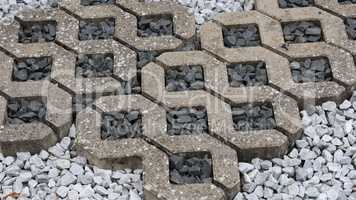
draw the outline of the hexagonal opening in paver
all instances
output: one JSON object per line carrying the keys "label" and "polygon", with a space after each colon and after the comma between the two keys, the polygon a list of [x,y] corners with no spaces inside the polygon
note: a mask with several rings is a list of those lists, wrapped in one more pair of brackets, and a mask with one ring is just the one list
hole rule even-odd
{"label": "hexagonal opening in paver", "polygon": [[228,65],[227,64],[228,80],[231,87],[257,86],[267,85],[268,83],[267,71],[265,62],[261,61],[260,61],[255,62],[235,63]]}
{"label": "hexagonal opening in paver", "polygon": [[13,98],[8,101],[7,106],[7,113],[6,122],[10,125],[14,125],[24,123],[38,122],[42,122],[46,121],[47,110],[46,101],[43,97],[32,97],[30,98]]}
{"label": "hexagonal opening in paver", "polygon": [[169,68],[165,70],[165,80],[166,90],[170,92],[177,91],[196,90],[200,90],[204,89],[204,74],[202,66],[196,65],[187,65],[189,66],[169,67]]}
{"label": "hexagonal opening in paver", "polygon": [[36,81],[49,79],[53,62],[52,57],[32,57],[30,58],[26,58],[16,59],[14,63],[12,74],[12,81],[22,82],[27,81]]}
{"label": "hexagonal opening in paver", "polygon": [[75,73],[77,78],[78,77],[90,78],[95,77],[108,77],[112,75],[113,74],[114,62],[114,58],[113,54],[109,53],[104,53],[106,54],[84,54],[80,55],[77,57],[76,68]]}
{"label": "hexagonal opening in paver", "polygon": [[212,157],[210,153],[204,152],[195,152],[193,153],[180,153],[174,154],[169,156],[169,173],[170,183],[178,185],[187,184],[201,184],[212,183],[213,178],[213,174]]}
{"label": "hexagonal opening in paver", "polygon": [[129,111],[125,111],[113,112],[103,113],[102,117],[101,134],[101,138],[104,140],[108,140],[128,138],[136,138],[142,136],[143,131],[142,124],[142,115],[139,111],[135,110],[131,110]]}
{"label": "hexagonal opening in paver", "polygon": [[113,0],[81,0],[81,5],[85,6],[89,6],[98,5],[113,4],[116,2]]}
{"label": "hexagonal opening in paver", "polygon": [[329,61],[330,60],[326,57],[314,57],[312,58],[299,58],[291,61],[290,64],[293,79],[295,83],[313,82],[330,81],[333,79],[332,72]]}
{"label": "hexagonal opening in paver", "polygon": [[175,135],[194,135],[199,134],[208,133],[209,128],[208,127],[208,120],[207,111],[204,106],[196,106],[194,107],[181,107],[171,108],[167,112],[167,134],[172,136]]}
{"label": "hexagonal opening in paver", "polygon": [[113,36],[115,32],[115,18],[98,18],[94,19],[81,19],[79,25],[79,34],[78,36],[80,41],[87,40],[96,40],[111,39]]}
{"label": "hexagonal opening in paver", "polygon": [[169,35],[173,35],[174,32],[173,19],[172,15],[165,14],[163,15],[156,15],[140,16],[136,19],[138,19],[137,24],[137,35],[140,37],[153,37]]}
{"label": "hexagonal opening in paver", "polygon": [[337,3],[344,4],[356,4],[356,0],[336,0],[339,2]]}
{"label": "hexagonal opening in paver", "polygon": [[18,42],[21,43],[27,43],[48,42],[52,42],[56,39],[57,23],[56,21],[34,21],[30,22],[20,22],[20,28],[18,34]]}
{"label": "hexagonal opening in paver", "polygon": [[261,44],[261,40],[259,30],[257,24],[241,24],[243,25],[225,26],[222,28],[223,34],[223,38],[225,47],[232,48],[247,47],[256,46],[260,46]]}
{"label": "hexagonal opening in paver", "polygon": [[348,38],[352,40],[356,40],[356,18],[348,17],[350,18],[346,18],[344,21],[346,27],[346,31],[348,35]]}
{"label": "hexagonal opening in paver", "polygon": [[294,21],[290,22],[283,22],[282,25],[285,42],[290,43],[304,43],[317,42],[324,41],[321,25],[319,21]]}
{"label": "hexagonal opening in paver", "polygon": [[279,6],[281,8],[289,8],[306,7],[311,6],[315,5],[315,4],[314,0],[278,0]]}
{"label": "hexagonal opening in paver", "polygon": [[263,130],[272,129],[276,128],[276,122],[274,117],[274,113],[272,104],[268,102],[262,103],[244,104],[232,105],[231,107],[233,123],[235,130],[240,131]]}

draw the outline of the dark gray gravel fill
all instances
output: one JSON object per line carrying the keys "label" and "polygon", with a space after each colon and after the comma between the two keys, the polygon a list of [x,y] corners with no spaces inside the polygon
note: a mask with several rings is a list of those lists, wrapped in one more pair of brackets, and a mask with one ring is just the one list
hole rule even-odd
{"label": "dark gray gravel fill", "polygon": [[30,123],[36,121],[41,121],[41,122],[45,121],[47,110],[45,103],[40,99],[26,99],[23,98],[19,99],[10,99],[7,106],[7,123],[9,124]]}
{"label": "dark gray gravel fill", "polygon": [[138,25],[137,23],[138,28],[137,33],[139,37],[151,37],[167,35],[173,35],[174,32],[173,27],[173,21],[172,16],[168,15],[156,15],[152,16],[148,16],[138,17]]}
{"label": "dark gray gravel fill", "polygon": [[322,30],[321,27],[320,22],[316,21],[299,21],[297,22],[290,22],[282,23],[284,38],[287,43],[302,43],[315,42],[319,42],[323,40]]}
{"label": "dark gray gravel fill", "polygon": [[350,39],[355,40],[356,40],[356,18],[346,18],[345,22],[344,20],[346,26],[346,30],[348,35]]}
{"label": "dark gray gravel fill", "polygon": [[249,63],[240,63],[232,64],[227,66],[228,76],[229,82],[232,87],[253,86],[257,86],[266,85],[268,84],[268,80],[266,67],[264,62],[253,62]]}
{"label": "dark gray gravel fill", "polygon": [[211,183],[213,175],[211,154],[206,153],[182,153],[178,154],[175,154],[169,157],[170,181],[171,183],[176,184],[192,184],[207,183]]}
{"label": "dark gray gravel fill", "polygon": [[280,8],[289,8],[304,7],[313,6],[315,4],[314,1],[315,0],[279,0],[279,4]]}
{"label": "dark gray gravel fill", "polygon": [[112,75],[113,71],[114,59],[113,54],[86,54],[84,55],[80,55],[77,60],[76,67],[76,76],[79,77],[89,78],[90,77],[107,77]]}
{"label": "dark gray gravel fill", "polygon": [[292,72],[293,80],[298,83],[309,82],[331,81],[332,79],[332,73],[328,58],[324,57],[319,57],[317,58],[305,58],[292,61],[290,65]]}
{"label": "dark gray gravel fill", "polygon": [[137,54],[137,61],[138,61],[137,65],[140,70],[143,66],[144,66],[150,62],[156,60],[154,59],[160,55],[160,53],[159,52],[153,51],[138,51]]}
{"label": "dark gray gravel fill", "polygon": [[98,5],[105,4],[113,4],[116,2],[113,0],[81,0],[81,5],[86,6]]}
{"label": "dark gray gravel fill", "polygon": [[172,91],[176,91],[195,90],[199,90],[204,89],[204,77],[203,70],[201,66],[193,65],[191,66],[183,66],[172,68],[167,69],[165,72],[166,86],[166,90],[171,92]]}
{"label": "dark gray gravel fill", "polygon": [[52,65],[52,58],[50,57],[40,57],[36,58],[25,58],[17,60],[15,60],[14,68],[13,69],[12,80],[15,81],[26,81],[30,80],[35,81],[47,79],[49,79]]}
{"label": "dark gray gravel fill", "polygon": [[105,140],[128,138],[133,138],[138,137],[142,135],[142,117],[140,112],[138,111],[133,111],[125,112],[127,111],[123,111],[119,112],[115,112],[105,113],[103,115],[101,131],[101,137],[104,141]]}
{"label": "dark gray gravel fill", "polygon": [[187,107],[173,108],[169,111],[167,111],[167,134],[170,135],[186,135],[199,134],[208,133],[208,120],[206,108],[202,106],[198,106],[189,108]]}
{"label": "dark gray gravel fill", "polygon": [[276,123],[274,117],[272,104],[268,103],[262,103],[264,104],[255,105],[249,104],[245,104],[234,106],[232,106],[232,113],[234,125],[234,128],[239,131],[260,130],[270,129],[274,129],[276,127]]}
{"label": "dark gray gravel fill", "polygon": [[108,39],[112,38],[115,32],[115,18],[103,18],[101,19],[94,19],[96,20],[90,19],[84,19],[80,21],[79,26],[79,40],[93,40]]}
{"label": "dark gray gravel fill", "polygon": [[224,45],[229,48],[247,47],[252,46],[259,46],[261,45],[261,41],[260,37],[259,30],[256,24],[247,24],[243,25],[234,26],[228,27],[230,26],[223,27],[223,31]]}
{"label": "dark gray gravel fill", "polygon": [[52,42],[55,40],[56,36],[56,29],[57,23],[54,21],[42,21],[40,22],[21,22],[20,25],[20,29],[18,33],[18,41],[21,43],[27,43],[46,42]]}
{"label": "dark gray gravel fill", "polygon": [[356,2],[356,0],[339,0],[337,1],[341,4],[355,4]]}

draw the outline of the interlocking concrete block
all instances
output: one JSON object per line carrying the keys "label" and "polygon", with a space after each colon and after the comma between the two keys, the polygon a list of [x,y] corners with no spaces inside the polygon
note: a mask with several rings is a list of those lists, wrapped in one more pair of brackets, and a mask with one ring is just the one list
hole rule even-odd
{"label": "interlocking concrete block", "polygon": [[[237,98],[245,98],[246,100],[252,95],[258,95],[259,92],[268,93],[273,93],[276,87],[283,92],[287,92],[293,95],[298,101],[300,106],[319,103],[326,100],[331,100],[340,101],[347,93],[345,87],[349,89],[355,84],[354,78],[355,70],[351,55],[345,51],[322,42],[303,44],[289,44],[287,49],[281,50],[289,56],[282,56],[266,48],[258,47],[228,48],[224,47],[222,29],[220,25],[216,23],[208,23],[202,26],[201,32],[202,48],[224,59],[229,63],[243,63],[257,61],[263,61],[266,65],[268,80],[268,84],[264,86],[244,87],[232,87],[229,85],[226,67],[218,64],[216,71],[219,72],[209,83],[211,88],[216,92],[225,97],[234,96]],[[293,59],[309,57],[321,57],[323,56],[327,57],[330,63],[334,80],[325,82],[315,82],[297,83],[293,81],[290,65],[288,59]],[[273,47],[279,50],[284,48],[278,45],[278,37],[282,37],[280,24],[268,18],[259,15],[262,14],[248,13],[244,14],[236,13],[228,13],[217,16],[216,20],[221,24],[229,26],[244,24],[258,23],[262,43],[268,45],[275,43]],[[270,20],[262,21],[266,18]],[[240,19],[234,21],[233,19]],[[257,20],[257,22],[252,21]]]}
{"label": "interlocking concrete block", "polygon": [[[116,34],[119,39],[133,46],[138,50],[143,51],[157,51],[172,50],[177,48],[183,45],[183,41],[191,39],[195,34],[195,21],[193,16],[187,12],[185,8],[172,1],[167,1],[146,3],[135,0],[117,0],[116,3],[121,6],[133,12],[136,15],[126,14],[125,17],[125,21],[123,21]],[[167,35],[156,37],[139,37],[137,34],[137,24],[138,20],[135,15],[140,17],[147,16],[153,16],[168,15],[172,17],[174,26],[174,35]]]}
{"label": "interlocking concrete block", "polygon": [[[285,9],[281,9],[278,4],[278,0],[257,0],[256,3],[256,9],[276,19],[282,23],[284,22],[307,21],[319,21],[322,29],[323,40],[328,43],[335,44],[345,48],[355,53],[355,45],[353,41],[348,39],[344,24],[343,19],[336,16],[328,12],[323,10],[316,7],[291,8]],[[282,32],[282,27],[274,28],[275,34],[275,40],[270,43],[265,43],[268,45],[285,53],[289,55],[288,52],[289,46],[293,46],[295,45],[300,48],[311,49],[310,43],[306,44],[305,43],[299,44],[289,44],[287,48],[285,48],[285,44]],[[322,41],[318,43],[322,43]]]}
{"label": "interlocking concrete block", "polygon": [[13,59],[2,53],[1,52],[0,57],[1,62],[0,67],[1,74],[0,81],[0,90],[5,96],[7,100],[11,99],[32,98],[40,98],[45,101],[47,109],[46,121],[43,123],[36,122],[9,126],[6,122],[7,108],[6,110],[7,101],[2,99],[0,112],[1,128],[0,132],[5,135],[0,140],[1,151],[5,154],[15,154],[16,152],[23,151],[37,152],[44,148],[47,148],[56,143],[58,138],[61,138],[67,134],[72,123],[72,101],[71,96],[47,80],[38,81],[16,82],[12,80]]}
{"label": "interlocking concrete block", "polygon": [[31,81],[19,82],[12,80],[12,74],[14,62],[12,58],[8,56],[3,53],[0,53],[0,59],[1,63],[0,67],[2,72],[0,78],[0,91],[9,98],[36,97],[42,97],[46,99],[47,109],[47,121],[53,126],[51,126],[60,138],[67,134],[69,129],[72,122],[72,99],[70,95],[48,80]]}
{"label": "interlocking concrete block", "polygon": [[48,148],[56,143],[57,139],[55,132],[48,126],[42,123],[35,122],[30,124],[20,124],[16,126],[11,126],[11,127],[6,124],[7,101],[4,97],[0,97],[0,133],[3,135],[0,139],[0,152],[6,155],[14,155],[18,152],[27,152],[27,151],[35,153],[39,152],[42,149]]}
{"label": "interlocking concrete block", "polygon": [[[212,155],[213,177],[214,181],[218,182],[225,190],[227,198],[233,198],[240,189],[240,179],[238,169],[238,164],[236,151],[214,138],[206,134],[202,135],[191,135],[169,136],[166,134],[155,138],[157,142],[174,154],[178,153],[187,152],[208,152]],[[190,184],[185,186],[180,186],[181,190],[186,191],[186,193],[190,193],[195,192],[190,189]],[[168,197],[170,192],[168,192],[167,195]]]}
{"label": "interlocking concrete block", "polygon": [[247,12],[240,12],[226,13],[218,15],[215,19],[219,24],[209,22],[203,25],[200,32],[201,42],[202,48],[222,58],[226,59],[228,55],[234,53],[238,56],[242,58],[247,57],[258,56],[262,52],[267,51],[261,46],[246,47],[236,48],[228,48],[224,46],[224,43],[222,27],[226,27],[233,26],[251,24],[256,24],[259,30],[259,33],[261,40],[262,45],[267,44],[274,43],[278,43],[279,37],[283,37],[278,21],[271,18],[256,11],[251,11]]}
{"label": "interlocking concrete block", "polygon": [[[300,136],[301,130],[298,106],[296,101],[282,94],[275,90],[262,90],[258,88],[251,88],[251,93],[243,95],[237,93],[233,93],[224,97],[229,98],[234,104],[255,103],[259,103],[268,102],[272,103],[277,125],[280,129],[252,131],[238,131],[234,128],[232,116],[231,105],[228,104],[211,95],[207,92],[202,90],[173,92],[164,92],[160,94],[151,89],[153,85],[161,91],[164,91],[164,69],[160,66],[154,63],[149,63],[142,71],[142,76],[143,92],[153,97],[158,99],[165,105],[170,108],[181,107],[204,106],[207,110],[209,131],[219,137],[235,146],[238,151],[239,158],[243,160],[248,160],[254,157],[258,157],[269,158],[282,155],[287,152],[288,144],[293,144],[296,139]],[[179,56],[171,56],[182,54],[180,53],[168,53],[161,55],[163,56],[157,59],[166,64],[171,57],[171,62],[179,60]],[[188,55],[185,64],[195,64],[199,63],[199,58],[193,63]],[[216,77],[222,78],[221,74],[209,80],[219,84],[221,80],[217,80]],[[221,65],[216,65],[218,73],[226,71]],[[178,63],[171,63],[170,67],[177,66],[184,61],[178,61]],[[204,56],[200,58],[204,61]],[[283,133],[278,130],[284,130]],[[209,68],[205,66],[205,69]]]}
{"label": "interlocking concrete block", "polygon": [[[78,37],[79,33],[79,19],[73,18],[67,23],[66,30],[58,30],[62,32],[58,37],[59,42],[75,50],[80,54],[110,53],[114,54],[114,70],[113,75],[123,80],[130,80],[136,76],[136,53],[129,48],[117,42],[113,39],[90,40],[80,41]],[[84,20],[98,20],[108,18],[115,18],[115,33],[119,32],[123,22],[125,22],[128,14],[118,7],[114,5],[85,6],[80,5],[80,0],[65,0],[60,2],[60,6],[61,8],[70,12]]]}
{"label": "interlocking concrete block", "polygon": [[[167,156],[154,147],[145,143],[142,138],[111,140],[102,140],[100,136],[101,127],[102,113],[108,112],[128,110],[138,110],[142,113],[143,129],[143,135],[149,137],[154,137],[165,134],[165,110],[139,95],[132,95],[128,96],[122,96],[102,97],[96,101],[95,106],[99,111],[88,109],[79,113],[77,118],[78,136],[77,145],[79,152],[88,157],[91,162],[103,167],[108,167],[115,165],[120,168],[127,167],[137,167],[137,160],[141,160],[143,168],[145,172],[144,184],[145,192],[145,198],[154,199],[220,199],[224,199],[224,195],[223,191],[214,185],[210,184],[186,185],[179,186],[169,183],[169,169]],[[219,152],[225,152],[224,158],[235,155],[233,151],[228,151],[220,149],[222,151],[215,151],[214,156],[220,155]],[[237,166],[237,160],[233,160],[231,164],[227,161],[228,166]],[[195,150],[193,146],[184,149]],[[125,159],[125,163],[120,161]],[[217,175],[221,172],[220,168]],[[205,139],[211,142],[212,140]]]}

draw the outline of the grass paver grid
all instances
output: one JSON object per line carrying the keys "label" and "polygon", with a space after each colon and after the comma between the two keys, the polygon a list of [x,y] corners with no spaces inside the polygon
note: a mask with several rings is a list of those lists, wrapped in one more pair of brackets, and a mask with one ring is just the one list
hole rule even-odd
{"label": "grass paver grid", "polygon": [[[353,39],[353,22],[338,17],[355,18],[356,6],[327,0],[306,1],[301,5],[291,4],[278,0],[256,0],[256,11],[227,13],[217,16],[214,21],[202,25],[197,43],[202,48],[189,47],[196,38],[194,18],[182,7],[171,1],[147,3],[135,0],[108,1],[102,4],[81,0],[63,0],[57,9],[42,11],[20,12],[14,24],[0,27],[0,46],[6,53],[0,53],[0,124],[0,132],[5,136],[0,139],[1,152],[9,155],[21,151],[35,152],[52,145],[67,133],[72,122],[72,99],[81,96],[95,96],[91,106],[82,108],[76,115],[78,134],[77,149],[93,164],[104,167],[111,167],[115,159],[116,167],[144,168],[145,174],[144,181],[145,199],[231,199],[240,189],[240,180],[238,172],[238,160],[249,160],[254,157],[269,158],[286,155],[288,149],[301,134],[299,109],[308,104],[328,100],[341,101],[356,83],[356,71],[352,53],[356,55],[356,46]],[[204,119],[197,118],[203,123],[204,134],[167,134],[169,126],[167,118],[170,108],[204,107]],[[209,165],[199,163],[211,169],[210,177],[195,170],[193,164],[185,171],[175,170],[176,177],[172,177],[172,155],[194,155],[195,152],[210,155],[184,159],[190,160],[209,159]],[[36,112],[33,108],[40,105],[29,101],[26,108],[20,108],[12,99],[37,99],[45,100],[46,114]],[[141,94],[121,95],[128,82],[139,79]],[[190,123],[193,118],[190,114],[172,120]],[[303,64],[297,68],[296,61],[309,58],[312,64]],[[250,120],[244,121],[242,115],[265,123],[262,127]],[[100,60],[105,60],[104,70],[94,68]],[[197,173],[195,178],[189,177],[186,173]],[[124,126],[128,131],[118,130]],[[46,58],[46,62],[35,61]],[[27,116],[33,116],[38,120],[33,120]],[[139,130],[131,128],[139,125]],[[145,61],[146,57],[154,62]],[[138,115],[132,121],[128,119]],[[111,117],[120,115],[124,118]],[[292,27],[286,28],[289,23]]]}

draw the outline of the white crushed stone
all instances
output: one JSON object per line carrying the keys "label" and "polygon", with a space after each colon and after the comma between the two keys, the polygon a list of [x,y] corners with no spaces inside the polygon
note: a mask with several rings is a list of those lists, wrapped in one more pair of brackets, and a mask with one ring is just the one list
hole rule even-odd
{"label": "white crushed stone", "polygon": [[19,152],[15,157],[9,156],[5,157],[0,153],[0,199],[8,200],[17,199],[45,200],[62,199],[76,200],[81,199],[86,199],[105,200],[103,199],[115,200],[119,199],[126,200],[139,200],[143,199],[143,171],[140,169],[133,170],[129,169],[114,171],[102,169],[95,167],[89,166],[86,159],[77,155],[71,148],[73,142],[75,137],[75,129],[73,125],[71,129],[71,137],[64,137],[61,142],[50,148],[50,152],[43,150],[38,154],[31,155],[29,152]]}
{"label": "white crushed stone", "polygon": [[258,159],[253,159],[251,163],[240,163],[239,166],[243,183],[242,192],[237,194],[234,200],[252,200],[269,199],[282,200],[286,199],[297,200],[307,199],[328,200],[356,200],[356,118],[350,117],[350,115],[356,113],[356,92],[354,94],[350,101],[346,100],[338,106],[335,102],[325,102],[321,106],[311,107],[306,111],[301,111],[304,128],[304,134],[302,138],[296,141],[296,144],[289,154],[281,158],[276,158],[269,161]]}
{"label": "white crushed stone", "polygon": [[[244,11],[252,10],[254,5],[254,0],[171,0],[176,1],[182,5],[187,7],[190,13],[194,14],[196,21],[197,25],[201,25],[206,21],[211,20],[215,15],[219,13],[226,12]],[[23,9],[35,9],[55,7],[58,5],[58,0],[0,0],[0,23],[7,24],[12,23],[13,19],[17,12]],[[145,2],[158,2],[161,0],[145,0]]]}

